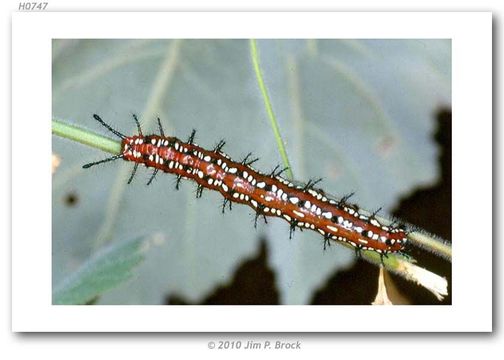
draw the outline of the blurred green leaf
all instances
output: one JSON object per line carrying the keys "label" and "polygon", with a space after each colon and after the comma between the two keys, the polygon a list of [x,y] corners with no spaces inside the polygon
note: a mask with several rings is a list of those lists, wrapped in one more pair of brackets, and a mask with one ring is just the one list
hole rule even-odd
{"label": "blurred green leaf", "polygon": [[63,280],[55,289],[53,293],[53,304],[58,305],[74,305],[92,303],[98,296],[122,283],[133,276],[133,269],[141,263],[144,259],[144,253],[148,245],[148,241],[145,237],[141,237],[124,242],[111,245],[88,260],[76,271]]}

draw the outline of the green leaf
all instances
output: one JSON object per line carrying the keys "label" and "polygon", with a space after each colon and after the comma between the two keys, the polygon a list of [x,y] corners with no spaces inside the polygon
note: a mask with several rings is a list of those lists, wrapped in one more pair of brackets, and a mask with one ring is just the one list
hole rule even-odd
{"label": "green leaf", "polygon": [[[91,116],[97,114],[115,129],[128,136],[138,132],[131,113],[138,114],[144,134],[158,133],[157,116],[161,119],[165,134],[185,139],[196,128],[196,143],[211,150],[220,139],[227,141],[224,151],[238,161],[251,152],[260,159],[254,166],[265,173],[284,162],[277,145],[280,138],[297,181],[323,177],[323,190],[339,197],[355,192],[354,202],[371,211],[383,207],[383,217],[407,194],[417,187],[431,184],[438,179],[438,149],[432,138],[435,124],[433,116],[440,106],[451,106],[451,44],[448,40],[257,40],[255,57],[248,40],[53,40],[53,117],[108,137],[114,137]],[[288,304],[308,304],[313,294],[336,270],[348,268],[355,259],[353,251],[341,246],[333,246],[324,253],[322,236],[312,231],[297,232],[290,242],[288,224],[280,219],[272,219],[254,230],[252,210],[245,206],[233,206],[232,212],[221,213],[222,195],[206,190],[202,198],[195,200],[195,184],[183,181],[179,191],[174,190],[174,175],[159,173],[151,185],[145,186],[153,171],[139,168],[131,184],[126,185],[134,164],[119,160],[84,170],[81,165],[109,157],[106,153],[54,136],[52,150],[63,158],[53,180],[53,277],[55,284],[104,243],[130,238],[131,234],[159,231],[172,240],[162,251],[150,253],[138,277],[101,296],[98,304],[162,304],[168,295],[177,294],[198,303],[217,287],[229,281],[242,261],[254,256],[260,235],[267,238],[268,264],[274,269],[282,303]],[[261,79],[268,96],[268,107],[254,68],[253,58],[260,60]],[[77,205],[69,208],[63,200],[70,191],[80,196]],[[281,136],[276,136],[270,124],[272,113]]]}
{"label": "green leaf", "polygon": [[92,302],[100,295],[109,289],[113,288],[132,277],[134,268],[140,264],[144,259],[144,252],[148,246],[148,241],[144,236],[120,243],[116,243],[106,248],[88,260],[76,271],[63,280],[53,291],[53,304],[58,305],[73,305],[84,304]]}

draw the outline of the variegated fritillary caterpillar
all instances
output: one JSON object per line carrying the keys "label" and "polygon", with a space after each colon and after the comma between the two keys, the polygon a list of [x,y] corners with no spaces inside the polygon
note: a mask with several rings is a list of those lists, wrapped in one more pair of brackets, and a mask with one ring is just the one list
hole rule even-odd
{"label": "variegated fritillary caterpillar", "polygon": [[256,211],[256,223],[258,217],[275,216],[286,220],[290,225],[290,237],[296,228],[309,229],[319,232],[324,238],[324,246],[332,240],[349,243],[357,250],[372,250],[377,252],[383,257],[390,253],[403,252],[407,240],[406,231],[402,226],[384,225],[377,220],[374,214],[368,216],[359,211],[358,207],[347,203],[348,197],[337,200],[328,198],[322,190],[313,188],[318,181],[310,181],[304,185],[297,185],[282,177],[278,167],[269,174],[262,173],[250,166],[258,159],[249,159],[250,155],[240,162],[236,162],[223,152],[224,141],[219,142],[213,150],[207,150],[194,143],[194,130],[186,143],[175,137],[165,136],[158,117],[160,135],[143,135],[137,117],[133,115],[138,128],[138,135],[126,136],[111,127],[95,114],[94,118],[114,134],[122,139],[121,154],[99,161],[84,165],[85,168],[121,158],[134,163],[134,169],[127,183],[131,182],[139,164],[155,169],[148,183],[150,184],[159,171],[177,175],[177,190],[181,178],[193,179],[198,185],[197,197],[200,197],[204,188],[220,192],[224,198],[222,211],[233,203],[246,204]]}

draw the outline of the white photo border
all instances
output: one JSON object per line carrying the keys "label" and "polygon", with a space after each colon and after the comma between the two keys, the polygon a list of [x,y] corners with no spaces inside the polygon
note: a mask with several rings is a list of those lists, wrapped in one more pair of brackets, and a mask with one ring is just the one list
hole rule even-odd
{"label": "white photo border", "polygon": [[[62,12],[30,13],[13,13],[12,26],[12,330],[27,332],[92,332],[99,331],[128,332],[159,331],[182,332],[370,332],[492,331],[492,191],[492,14],[487,12],[454,12],[420,13],[398,12],[366,13],[344,12],[138,12],[68,13]],[[453,251],[453,305],[448,306],[52,306],[51,257],[51,125],[52,113],[51,90],[51,40],[63,38],[295,38],[452,39],[453,179],[453,237],[456,241]],[[26,162],[36,156],[38,160]],[[476,240],[478,251],[473,249]]]}

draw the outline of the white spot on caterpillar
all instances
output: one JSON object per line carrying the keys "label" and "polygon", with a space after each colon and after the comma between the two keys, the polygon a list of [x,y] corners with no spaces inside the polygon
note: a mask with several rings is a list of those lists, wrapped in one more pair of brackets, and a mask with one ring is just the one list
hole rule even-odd
{"label": "white spot on caterpillar", "polygon": [[380,227],[381,225],[376,219],[372,218],[370,221],[371,224],[375,226]]}
{"label": "white spot on caterpillar", "polygon": [[283,216],[286,220],[290,222],[292,218],[288,215],[286,214],[283,215]]}
{"label": "white spot on caterpillar", "polygon": [[240,194],[236,192],[234,193],[233,194],[233,198],[237,198],[241,195]]}
{"label": "white spot on caterpillar", "polygon": [[291,197],[290,199],[289,197],[289,201],[293,204],[297,204],[299,202],[299,198],[295,197]]}
{"label": "white spot on caterpillar", "polygon": [[310,209],[311,205],[310,201],[306,201],[304,205],[304,206],[306,209]]}
{"label": "white spot on caterpillar", "polygon": [[273,201],[274,199],[274,198],[270,196],[266,196],[265,199],[267,201]]}
{"label": "white spot on caterpillar", "polygon": [[203,160],[207,162],[210,162],[211,161],[211,157],[209,155],[205,155],[207,156],[204,156]]}
{"label": "white spot on caterpillar", "polygon": [[271,189],[273,192],[277,192],[277,188],[278,189],[276,185],[273,184],[271,188]]}
{"label": "white spot on caterpillar", "polygon": [[251,200],[250,201],[254,207],[257,207],[258,205],[257,201],[256,201],[253,199]]}
{"label": "white spot on caterpillar", "polygon": [[338,230],[337,228],[331,225],[327,225],[327,228],[333,232],[337,232]]}
{"label": "white spot on caterpillar", "polygon": [[151,139],[151,144],[155,145],[156,144],[156,140],[154,139],[155,138]]}
{"label": "white spot on caterpillar", "polygon": [[258,184],[257,182],[257,187],[260,188],[264,188],[266,184],[264,183],[266,182],[259,182]]}
{"label": "white spot on caterpillar", "polygon": [[213,178],[209,178],[208,180],[208,184],[211,185],[213,184]]}
{"label": "white spot on caterpillar", "polygon": [[288,197],[286,193],[283,193],[281,196],[281,197],[283,201],[287,201],[288,199]]}
{"label": "white spot on caterpillar", "polygon": [[222,185],[222,189],[226,192],[230,191],[229,190],[228,186],[227,185],[223,183]]}
{"label": "white spot on caterpillar", "polygon": [[175,150],[177,150],[178,152],[179,148],[179,143],[175,142],[174,146]]}
{"label": "white spot on caterpillar", "polygon": [[322,216],[326,218],[327,219],[331,219],[332,217],[332,213],[330,212],[325,212],[321,214],[323,215]]}
{"label": "white spot on caterpillar", "polygon": [[304,214],[303,213],[296,210],[293,210],[293,213],[302,218],[304,218]]}
{"label": "white spot on caterpillar", "polygon": [[243,178],[247,178],[248,176],[248,172],[247,171],[243,171]]}

